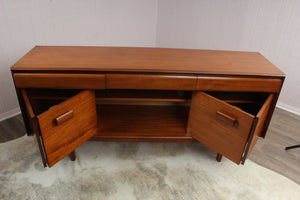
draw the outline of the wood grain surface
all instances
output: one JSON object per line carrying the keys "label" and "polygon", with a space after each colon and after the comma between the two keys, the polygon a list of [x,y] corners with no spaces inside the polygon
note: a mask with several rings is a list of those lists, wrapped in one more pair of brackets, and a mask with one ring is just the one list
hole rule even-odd
{"label": "wood grain surface", "polygon": [[36,46],[15,64],[10,68],[14,71],[25,70],[37,70],[44,71],[50,70],[59,71],[63,70],[72,71],[104,71],[127,72],[145,72],[182,73],[210,74],[235,75],[268,76],[284,77],[284,73],[276,67],[259,53],[255,52],[222,51],[210,50],[181,49],[159,48],[129,47],[94,47],[54,46]]}
{"label": "wood grain surface", "polygon": [[[247,141],[249,136],[254,116],[243,111],[236,107],[232,106],[205,93],[201,92],[194,92],[192,99],[190,112],[189,119],[189,130],[191,133],[192,137],[214,150],[218,153],[226,157],[236,163],[239,164],[241,160],[245,147]],[[232,124],[224,123],[224,121],[217,118],[217,111],[222,111],[236,120],[238,124],[234,126]]]}
{"label": "wood grain surface", "polygon": [[[78,147],[98,132],[97,127],[97,117],[95,101],[95,95],[93,91],[83,91],[75,96],[57,105],[52,107],[48,110],[41,114],[37,116],[45,149],[47,155],[49,167],[53,166],[57,162],[72,152]],[[56,118],[70,111],[73,110],[73,117],[58,126],[55,122]]]}
{"label": "wood grain surface", "polygon": [[141,74],[106,74],[106,87],[109,89],[148,89],[171,90],[196,90],[197,76],[188,75],[182,76],[184,75],[163,75],[155,74],[157,75]]}
{"label": "wood grain surface", "polygon": [[62,88],[66,89],[68,88],[81,89],[79,88],[88,89],[105,89],[105,74],[79,74],[57,73],[13,73],[14,78],[15,86],[21,88]]}
{"label": "wood grain surface", "polygon": [[168,106],[146,105],[99,105],[97,107],[99,118],[98,127],[99,131],[93,138],[94,140],[111,141],[137,141],[160,142],[188,142],[195,141],[189,136],[188,136],[186,131],[189,111],[189,106]]}
{"label": "wood grain surface", "polygon": [[197,85],[197,90],[210,91],[235,91],[258,92],[279,92],[281,88],[283,81],[282,79],[262,78],[257,78],[250,77],[246,78],[242,77],[224,76],[218,76],[220,77],[214,76],[198,76]]}

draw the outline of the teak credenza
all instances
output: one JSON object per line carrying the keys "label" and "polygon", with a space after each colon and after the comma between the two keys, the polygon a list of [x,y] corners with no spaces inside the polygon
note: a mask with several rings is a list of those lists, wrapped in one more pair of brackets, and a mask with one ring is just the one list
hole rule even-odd
{"label": "teak credenza", "polygon": [[35,135],[44,166],[52,166],[69,154],[75,160],[75,149],[88,140],[106,141],[145,142],[200,142],[217,152],[217,161],[223,156],[238,164],[244,163],[259,137],[265,137],[285,76],[282,72],[260,54],[256,52],[245,52],[181,49],[124,47],[78,47],[36,46],[11,67],[13,77],[22,113],[28,134]]}

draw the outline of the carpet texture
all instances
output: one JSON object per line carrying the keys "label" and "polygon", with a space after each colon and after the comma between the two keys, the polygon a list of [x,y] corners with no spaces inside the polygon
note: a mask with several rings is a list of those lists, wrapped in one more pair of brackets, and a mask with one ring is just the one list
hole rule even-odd
{"label": "carpet texture", "polygon": [[71,199],[82,199],[86,200],[93,199],[120,199],[124,200],[129,199],[184,199],[188,200],[199,199],[226,200],[230,199],[261,200],[271,199],[273,200],[300,199],[300,186],[292,181],[272,171],[262,167],[248,160],[244,166],[239,166],[224,158],[220,164],[215,161],[215,153],[199,143],[186,144],[178,143],[137,143],[87,142],[76,150],[77,158],[74,163],[67,157],[52,168],[43,168],[41,160],[33,137],[24,136],[18,139],[5,143],[0,144],[0,200],[13,199],[35,199],[39,200],[46,199]]}

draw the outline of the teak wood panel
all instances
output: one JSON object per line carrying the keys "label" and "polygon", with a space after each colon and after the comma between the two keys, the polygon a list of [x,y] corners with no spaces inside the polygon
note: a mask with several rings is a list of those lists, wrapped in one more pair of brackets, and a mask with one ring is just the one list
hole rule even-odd
{"label": "teak wood panel", "polygon": [[214,76],[198,76],[197,85],[197,90],[210,91],[236,91],[257,92],[279,92],[281,88],[282,83],[282,79],[266,78],[262,78],[240,77],[228,77],[224,76],[220,77]]}
{"label": "teak wood panel", "polygon": [[105,74],[79,74],[57,73],[13,73],[14,78],[15,86],[19,88],[64,88],[85,89],[105,89]]}
{"label": "teak wood panel", "polygon": [[269,96],[260,110],[256,116],[257,120],[256,127],[254,127],[253,133],[248,137],[250,137],[247,145],[248,145],[246,150],[245,153],[242,163],[244,163],[246,158],[249,156],[257,140],[261,135],[262,130],[263,130],[266,119],[274,96],[275,95],[271,94]]}
{"label": "teak wood panel", "polygon": [[188,49],[155,48],[135,47],[97,47],[53,46],[36,46],[12,67],[12,71],[25,70],[31,71],[38,70],[48,70],[57,71],[61,70],[68,71],[90,71],[113,72],[139,72],[174,73],[216,74],[223,75],[236,75],[259,76],[270,76],[283,77],[284,73],[281,71],[258,52],[246,52],[230,51],[210,50]]}
{"label": "teak wood panel", "polygon": [[[95,101],[95,96],[94,91],[84,91],[80,93],[61,103],[50,108],[50,109],[39,115],[37,117],[39,124],[45,150],[47,156],[48,162],[49,167],[50,167],[69,154],[82,144],[93,136],[98,132],[97,125],[97,117]],[[73,113],[71,117],[69,113]]]}
{"label": "teak wood panel", "polygon": [[247,142],[254,118],[254,116],[243,111],[236,107],[230,105],[203,92],[195,92],[193,95],[191,105],[189,120],[189,130],[193,138],[204,144],[224,156],[236,163],[239,164],[241,160]]}
{"label": "teak wood panel", "polygon": [[142,74],[106,74],[106,87],[109,89],[149,89],[172,90],[196,90],[197,76],[189,75],[162,75]]}

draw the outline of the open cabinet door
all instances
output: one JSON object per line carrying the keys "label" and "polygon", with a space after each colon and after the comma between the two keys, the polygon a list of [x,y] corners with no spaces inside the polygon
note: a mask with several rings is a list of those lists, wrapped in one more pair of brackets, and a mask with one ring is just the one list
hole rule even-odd
{"label": "open cabinet door", "polygon": [[52,107],[48,110],[41,114],[37,116],[38,121],[48,162],[49,167],[53,166],[53,165],[66,156],[97,133],[97,117],[95,101],[95,96],[94,91],[84,91],[71,98],[57,105]]}
{"label": "open cabinet door", "polygon": [[97,117],[95,101],[95,96],[94,91],[84,91],[61,103],[50,108],[46,111],[36,117],[38,126],[42,140],[43,148],[47,161],[49,167],[51,167],[93,136],[97,133]]}
{"label": "open cabinet door", "polygon": [[265,121],[267,117],[270,107],[271,104],[273,100],[274,95],[272,94],[270,94],[265,102],[261,108],[256,116],[255,125],[255,130],[253,127],[253,131],[251,131],[245,152],[245,153],[242,160],[242,164],[244,164],[246,159],[247,159],[251,152],[258,139],[258,137],[260,137],[265,124]]}
{"label": "open cabinet door", "polygon": [[239,164],[242,159],[243,155],[255,117],[252,115],[236,107],[222,101],[203,92],[194,92],[191,104],[189,120],[189,130],[193,138],[204,144],[234,162]]}

